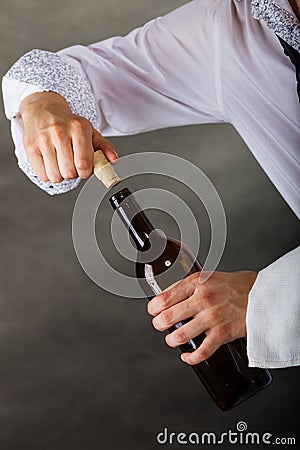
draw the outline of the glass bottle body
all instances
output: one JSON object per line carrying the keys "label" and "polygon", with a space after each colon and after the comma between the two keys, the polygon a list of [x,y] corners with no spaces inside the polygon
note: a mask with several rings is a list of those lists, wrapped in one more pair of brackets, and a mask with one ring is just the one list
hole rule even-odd
{"label": "glass bottle body", "polygon": [[[202,270],[201,266],[193,254],[178,241],[173,239],[165,239],[159,231],[155,229],[145,214],[139,207],[129,190],[125,189],[114,195],[110,201],[127,227],[139,251],[136,266],[136,273],[139,283],[149,300],[174,283],[194,273]],[[221,410],[228,410],[244,401],[268,385],[272,379],[268,370],[249,367],[246,348],[246,338],[241,338],[221,346],[210,358],[198,364],[191,366],[197,376],[201,381],[212,398]],[[179,347],[182,352],[191,352],[200,346],[206,334],[202,333]],[[189,318],[170,327],[169,332],[173,331],[193,318]]]}

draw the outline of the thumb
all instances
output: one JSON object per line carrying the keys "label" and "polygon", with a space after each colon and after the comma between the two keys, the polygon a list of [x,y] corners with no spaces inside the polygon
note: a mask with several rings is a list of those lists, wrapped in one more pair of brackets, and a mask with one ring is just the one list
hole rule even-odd
{"label": "thumb", "polygon": [[93,145],[95,151],[100,149],[105,155],[110,162],[115,162],[118,158],[114,145],[107,139],[102,136],[94,127],[93,129],[93,133],[92,137]]}

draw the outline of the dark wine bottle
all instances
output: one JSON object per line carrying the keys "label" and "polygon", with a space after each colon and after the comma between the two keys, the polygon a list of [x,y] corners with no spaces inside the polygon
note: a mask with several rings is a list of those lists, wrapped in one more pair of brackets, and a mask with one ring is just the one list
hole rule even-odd
{"label": "dark wine bottle", "polygon": [[[160,230],[156,229],[137,203],[134,196],[129,189],[125,188],[111,196],[110,202],[127,228],[138,251],[138,259],[136,263],[136,275],[142,288],[149,300],[177,281],[193,273],[201,271],[201,266],[193,254],[178,241],[173,239],[166,239]],[[246,338],[241,338],[221,346],[215,353],[204,362],[191,366],[217,405],[222,410],[228,410],[238,405],[270,384],[272,379],[268,370],[257,368],[249,368],[246,347]],[[205,332],[179,347],[182,352],[190,352],[199,347],[205,337]],[[178,323],[169,330],[171,332],[180,327],[192,319],[188,319]]]}

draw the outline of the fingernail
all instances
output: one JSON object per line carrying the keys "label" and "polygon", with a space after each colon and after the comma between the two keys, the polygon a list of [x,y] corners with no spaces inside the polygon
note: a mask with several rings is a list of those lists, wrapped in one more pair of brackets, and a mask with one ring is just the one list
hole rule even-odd
{"label": "fingernail", "polygon": [[157,297],[155,297],[150,301],[149,301],[147,306],[148,312],[150,315],[154,315],[155,313],[155,303],[154,299]]}
{"label": "fingernail", "polygon": [[155,316],[152,320],[152,324],[155,329],[157,325],[157,319]]}
{"label": "fingernail", "polygon": [[152,313],[150,312],[152,307],[151,301],[149,301],[147,305],[147,310],[150,315]]}
{"label": "fingernail", "polygon": [[113,151],[115,158],[111,160],[112,165],[113,164],[118,162],[118,158],[119,158],[117,153],[114,151]]}
{"label": "fingernail", "polygon": [[183,354],[181,354],[181,360],[186,363],[187,363],[187,357]]}
{"label": "fingernail", "polygon": [[147,310],[147,311],[150,316],[153,316],[153,312],[152,314],[151,309],[150,311],[148,307]]}

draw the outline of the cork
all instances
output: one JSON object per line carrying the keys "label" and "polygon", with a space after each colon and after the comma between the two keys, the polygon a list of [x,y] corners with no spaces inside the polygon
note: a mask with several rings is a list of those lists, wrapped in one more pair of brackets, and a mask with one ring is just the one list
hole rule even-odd
{"label": "cork", "polygon": [[113,167],[107,159],[101,150],[97,150],[94,154],[94,173],[99,180],[105,185],[107,189],[109,189],[120,181],[120,179],[116,173]]}

